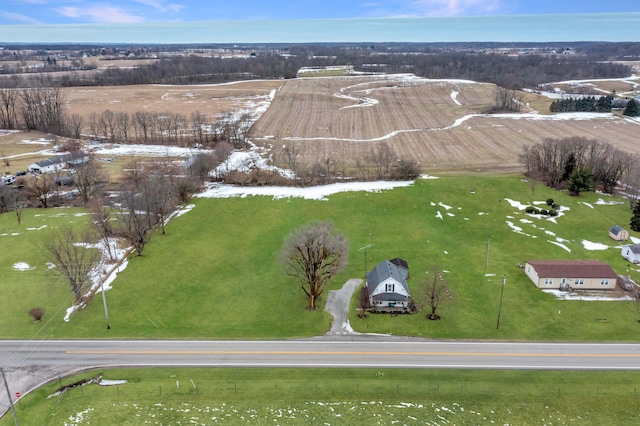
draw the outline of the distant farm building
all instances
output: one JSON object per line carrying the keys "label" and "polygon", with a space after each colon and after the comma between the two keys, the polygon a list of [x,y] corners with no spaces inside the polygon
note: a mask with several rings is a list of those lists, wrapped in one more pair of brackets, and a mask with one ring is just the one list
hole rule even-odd
{"label": "distant farm building", "polygon": [[29,172],[39,174],[55,172],[67,168],[72,168],[81,164],[87,163],[90,159],[89,156],[82,152],[78,152],[52,157],[48,159],[33,163],[28,168]]}
{"label": "distant farm building", "polygon": [[615,289],[618,277],[614,270],[608,264],[597,261],[560,261],[530,260],[525,262],[525,273],[539,289],[580,290],[610,290]]}
{"label": "distant farm building", "polygon": [[613,239],[617,241],[626,241],[629,237],[629,232],[621,227],[616,225],[615,225],[610,228],[609,232],[609,236]]}

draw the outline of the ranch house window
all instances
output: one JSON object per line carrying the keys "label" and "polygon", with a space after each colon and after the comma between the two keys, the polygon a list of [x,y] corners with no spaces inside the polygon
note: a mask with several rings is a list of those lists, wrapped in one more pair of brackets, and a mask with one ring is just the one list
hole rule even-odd
{"label": "ranch house window", "polygon": [[552,285],[553,283],[553,279],[551,278],[545,278],[544,283],[544,285]]}
{"label": "ranch house window", "polygon": [[580,286],[580,285],[584,285],[585,281],[586,280],[582,278],[579,278],[575,279],[575,280],[574,284]]}
{"label": "ranch house window", "polygon": [[394,284],[386,284],[385,291],[385,292],[390,293],[394,292]]}
{"label": "ranch house window", "polygon": [[607,278],[603,279],[602,279],[600,283],[601,286],[608,286],[609,284],[609,279],[605,279]]}

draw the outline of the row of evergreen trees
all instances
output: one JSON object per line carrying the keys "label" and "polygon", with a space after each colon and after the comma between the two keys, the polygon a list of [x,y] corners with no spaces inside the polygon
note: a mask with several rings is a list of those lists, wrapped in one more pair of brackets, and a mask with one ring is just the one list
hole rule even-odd
{"label": "row of evergreen trees", "polygon": [[597,97],[592,96],[576,98],[570,98],[554,100],[550,107],[550,112],[611,112],[613,98],[612,94],[606,96]]}

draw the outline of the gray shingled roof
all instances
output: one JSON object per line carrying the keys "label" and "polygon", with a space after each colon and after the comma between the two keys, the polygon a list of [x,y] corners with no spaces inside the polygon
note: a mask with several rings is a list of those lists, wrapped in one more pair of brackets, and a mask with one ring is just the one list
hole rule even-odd
{"label": "gray shingled roof", "polygon": [[640,244],[635,244],[633,245],[629,245],[628,248],[635,254],[639,254],[640,252]]}
{"label": "gray shingled roof", "polygon": [[55,156],[57,157],[53,157],[34,163],[38,166],[42,168],[50,165],[57,164],[64,162],[64,156]]}
{"label": "gray shingled roof", "polygon": [[392,278],[403,286],[407,292],[410,294],[407,283],[402,274],[394,264],[387,260],[384,260],[376,265],[371,271],[367,273],[367,287],[371,293],[376,288],[378,284],[389,278]]}
{"label": "gray shingled roof", "polygon": [[526,262],[533,266],[537,272],[539,277],[544,278],[612,278],[617,279],[617,275],[613,269],[608,264],[597,261],[577,261],[573,260],[565,261],[552,260],[554,261],[536,260],[530,260]]}

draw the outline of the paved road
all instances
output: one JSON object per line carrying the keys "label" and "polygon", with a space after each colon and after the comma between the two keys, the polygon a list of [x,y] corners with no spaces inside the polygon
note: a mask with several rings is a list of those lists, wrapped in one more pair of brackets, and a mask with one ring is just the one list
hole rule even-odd
{"label": "paved road", "polygon": [[[340,337],[323,337],[300,340],[276,341],[0,341],[0,363],[5,369],[12,397],[17,390],[23,394],[47,381],[56,379],[58,374],[64,375],[86,368],[132,366],[159,366],[272,367],[302,367],[428,368],[542,369],[629,370],[640,370],[640,344],[596,344],[432,341],[420,339],[361,335]],[[0,386],[0,413],[4,413],[9,406],[5,389]]]}

